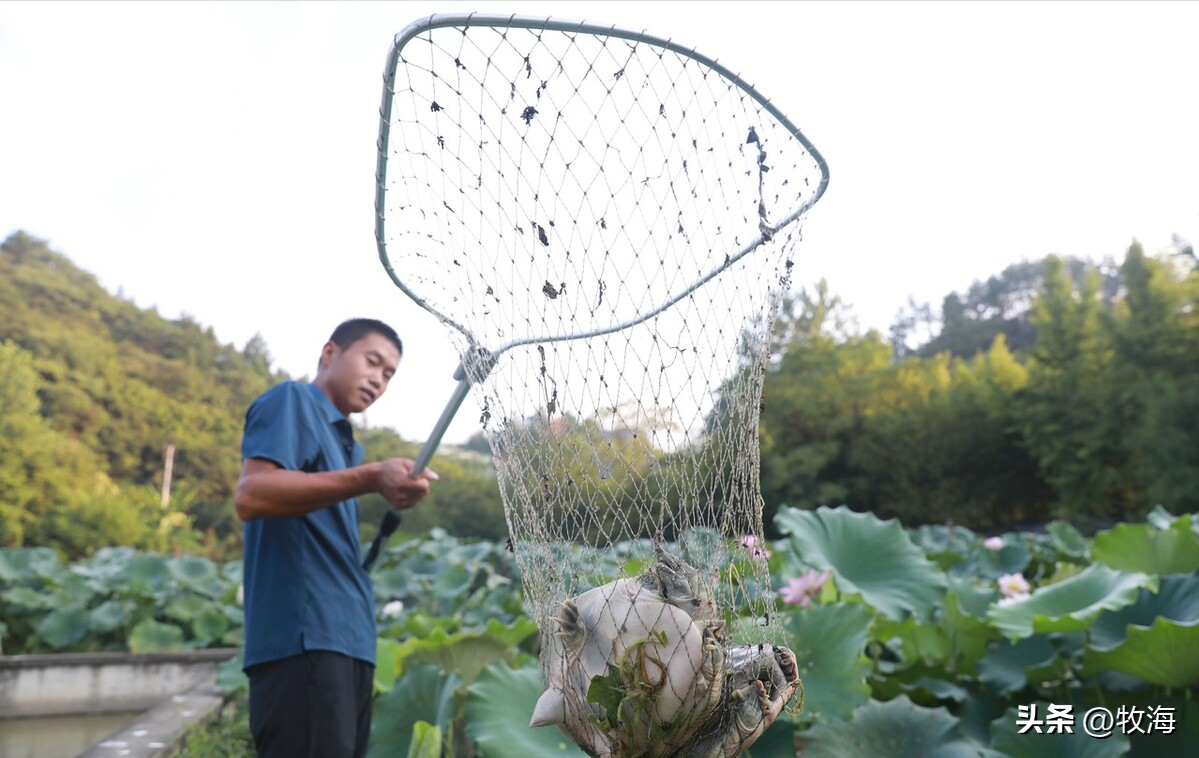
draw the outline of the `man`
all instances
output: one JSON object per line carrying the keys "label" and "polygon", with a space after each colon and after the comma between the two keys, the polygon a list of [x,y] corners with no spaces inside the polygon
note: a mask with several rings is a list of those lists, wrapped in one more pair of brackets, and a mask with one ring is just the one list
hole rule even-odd
{"label": "man", "polygon": [[340,324],[323,347],[313,383],[285,382],[265,392],[248,408],[242,447],[243,466],[235,496],[236,513],[244,523],[244,574],[246,629],[244,664],[250,683],[250,727],[260,758],[362,758],[369,736],[376,635],[373,589],[359,557],[357,496],[377,492],[396,508],[412,508],[428,493],[433,471],[412,475],[412,460],[394,459],[363,465],[363,448],[354,440],[348,414],[364,411],[384,393],[402,357],[402,343],[393,328],[373,319],[354,319]]}

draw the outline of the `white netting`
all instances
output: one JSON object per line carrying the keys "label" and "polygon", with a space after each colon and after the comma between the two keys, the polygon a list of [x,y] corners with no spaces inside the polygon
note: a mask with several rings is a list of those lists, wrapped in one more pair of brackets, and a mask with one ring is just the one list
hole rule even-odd
{"label": "white netting", "polygon": [[[586,31],[485,24],[476,18],[468,25],[429,28],[401,42],[385,107],[381,157],[380,252],[400,286],[449,326],[484,412],[481,421],[491,444],[529,612],[541,626],[546,681],[563,681],[568,661],[557,638],[562,601],[655,564],[655,546],[684,558],[714,590],[713,618],[747,614],[758,623],[727,625],[728,645],[778,641],[768,612],[774,603],[765,566],[744,543],[747,534],[762,539],[758,431],[762,377],[776,305],[789,286],[800,218],[824,181],[822,164],[793,128],[722,70],[656,41]],[[585,710],[584,697],[568,698],[568,709]]]}

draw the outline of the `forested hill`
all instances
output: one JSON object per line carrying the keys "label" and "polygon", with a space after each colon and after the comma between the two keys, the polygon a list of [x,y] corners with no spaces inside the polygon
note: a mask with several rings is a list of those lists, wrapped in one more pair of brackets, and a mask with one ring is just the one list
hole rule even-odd
{"label": "forested hill", "polygon": [[0,244],[0,422],[5,450],[0,466],[0,544],[63,544],[67,549],[97,542],[97,533],[128,545],[143,541],[141,511],[157,507],[167,446],[175,446],[173,490],[181,506],[193,510],[201,527],[225,520],[239,464],[236,451],[246,406],[253,398],[286,375],[271,371],[266,345],[257,337],[242,350],[219,342],[212,331],[186,316],[174,321],[107,292],[95,278],[33,236],[17,231]]}
{"label": "forested hill", "polygon": [[[106,291],[95,278],[39,239],[19,231],[0,243],[0,547],[50,546],[68,558],[84,555],[101,546],[125,545],[147,550],[205,552],[216,557],[235,557],[240,551],[241,527],[231,503],[240,465],[239,447],[245,411],[255,397],[288,374],[272,370],[267,344],[257,335],[242,349],[220,342],[211,329],[186,316],[175,321]],[[416,532],[440,524],[455,533],[500,539],[506,534],[499,494],[482,439],[473,452],[444,445],[432,463],[447,479],[419,510],[407,514],[404,527]],[[390,428],[358,429],[370,459],[415,455],[420,443],[404,441]],[[362,499],[364,537],[372,536],[385,505],[376,495]],[[160,497],[167,447],[174,446],[171,498],[164,508]]]}

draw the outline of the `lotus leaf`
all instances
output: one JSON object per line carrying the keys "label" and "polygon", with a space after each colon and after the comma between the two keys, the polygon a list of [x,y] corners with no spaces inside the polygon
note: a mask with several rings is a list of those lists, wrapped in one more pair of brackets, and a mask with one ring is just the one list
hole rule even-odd
{"label": "lotus leaf", "polygon": [[946,577],[914,544],[896,520],[880,520],[872,514],[856,513],[842,506],[835,509],[823,507],[811,512],[788,508],[780,510],[775,519],[778,529],[789,536],[789,545],[801,561],[817,568],[832,571],[839,589],[860,594],[867,603],[889,618],[902,619],[912,613],[928,615],[945,601]]}
{"label": "lotus leaf", "polygon": [[1103,611],[1121,608],[1135,601],[1141,587],[1157,587],[1159,580],[1146,574],[1114,571],[1096,563],[1078,574],[1059,583],[1038,589],[1029,596],[1004,605],[996,605],[989,610],[988,616],[1001,632],[1012,638],[1027,637],[1037,632],[1071,632],[1086,629]]}
{"label": "lotus leaf", "polygon": [[1121,523],[1096,535],[1092,543],[1091,552],[1095,560],[1113,569],[1162,575],[1178,573],[1188,573],[1199,570],[1199,535],[1192,529],[1191,514],[1176,518],[1166,529],[1150,524],[1137,524]]}
{"label": "lotus leaf", "polygon": [[886,756],[890,758],[979,758],[980,748],[962,735],[959,721],[944,708],[925,708],[913,704],[907,696],[902,695],[884,703],[872,700],[858,708],[850,721],[829,720],[818,723],[804,735],[805,744],[803,758],[861,758],[865,756]]}

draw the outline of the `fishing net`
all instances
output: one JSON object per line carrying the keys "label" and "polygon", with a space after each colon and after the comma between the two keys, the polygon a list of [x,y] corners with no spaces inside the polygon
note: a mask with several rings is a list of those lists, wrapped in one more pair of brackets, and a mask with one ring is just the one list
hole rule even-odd
{"label": "fishing net", "polygon": [[[521,571],[527,610],[542,629],[545,680],[561,682],[570,663],[561,643],[563,602],[614,580],[633,578],[660,562],[660,551],[683,559],[710,590],[729,647],[782,641],[769,613],[775,604],[763,555],[758,436],[761,393],[776,308],[789,288],[802,216],[828,183],[823,159],[796,127],[748,84],[711,59],[665,40],[609,27],[551,20],[471,15],[430,17],[398,34],[386,67],[379,147],[376,233],[382,262],[398,286],[441,321],[462,358],[457,388],[426,448],[429,456],[467,391],[477,394],[481,424],[492,449],[515,557]],[[567,710],[603,714],[583,692],[568,696]],[[599,754],[620,754],[627,745],[591,746]]]}

